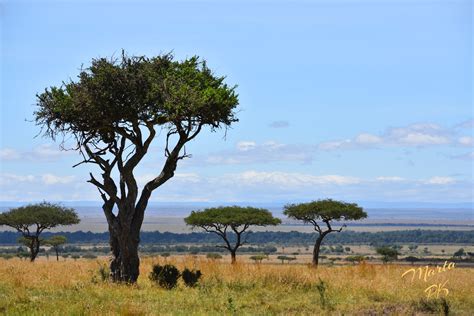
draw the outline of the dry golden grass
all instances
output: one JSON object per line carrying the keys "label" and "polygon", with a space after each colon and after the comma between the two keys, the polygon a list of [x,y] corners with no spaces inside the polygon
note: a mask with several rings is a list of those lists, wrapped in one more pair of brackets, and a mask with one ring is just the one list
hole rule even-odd
{"label": "dry golden grass", "polygon": [[[164,290],[152,284],[147,278],[153,263],[165,263],[164,258],[146,258],[142,260],[141,275],[136,286],[118,285],[101,281],[98,271],[100,264],[105,264],[106,260],[50,261],[41,260],[32,264],[18,259],[0,260],[0,313],[11,315],[214,315],[228,314],[261,315],[283,314],[287,315],[348,314],[423,314],[442,313],[442,300],[426,300],[425,288],[432,284],[448,280],[447,287],[449,291],[447,303],[452,314],[471,315],[474,310],[474,282],[473,269],[458,268],[432,276],[429,281],[402,279],[401,275],[408,267],[404,266],[363,264],[355,266],[321,267],[317,269],[304,265],[239,263],[233,266],[226,262],[217,262],[206,259],[180,256],[169,258],[165,262],[176,264],[181,270],[185,267],[200,269],[204,275],[197,288],[188,288],[181,284],[174,290]],[[322,280],[327,287],[323,298],[319,290]]]}

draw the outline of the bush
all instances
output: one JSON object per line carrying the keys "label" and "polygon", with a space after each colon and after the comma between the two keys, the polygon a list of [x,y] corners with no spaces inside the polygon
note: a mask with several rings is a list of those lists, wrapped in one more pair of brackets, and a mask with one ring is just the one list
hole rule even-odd
{"label": "bush", "polygon": [[89,253],[87,253],[82,256],[84,259],[96,259],[97,257],[96,255]]}
{"label": "bush", "polygon": [[211,259],[220,259],[223,257],[219,254],[215,253],[208,253],[206,256],[206,258]]}
{"label": "bush", "polygon": [[163,266],[158,264],[154,265],[151,273],[149,277],[152,281],[158,283],[162,287],[167,289],[171,289],[175,287],[180,276],[179,270],[173,265],[167,264]]}
{"label": "bush", "polygon": [[197,283],[202,274],[200,270],[194,271],[196,270],[190,270],[186,268],[185,268],[182,273],[182,278],[186,286],[190,287],[194,287]]}

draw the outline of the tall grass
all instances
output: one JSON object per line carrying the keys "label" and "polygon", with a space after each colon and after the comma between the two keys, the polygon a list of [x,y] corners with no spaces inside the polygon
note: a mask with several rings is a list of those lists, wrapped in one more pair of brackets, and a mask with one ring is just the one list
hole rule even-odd
{"label": "tall grass", "polygon": [[[362,264],[354,266],[321,267],[314,269],[305,265],[238,263],[234,265],[202,258],[180,256],[167,258],[143,258],[141,266],[141,274],[138,284],[133,286],[113,284],[102,280],[100,269],[107,260],[41,261],[30,263],[16,259],[0,260],[0,313],[15,315],[153,315],[223,315],[262,315],[373,314],[384,313],[393,314],[434,313],[443,314],[447,305],[450,313],[469,316],[474,310],[474,269],[457,269],[433,276],[428,284],[419,280],[402,279],[401,274],[406,270],[407,266]],[[197,287],[190,288],[180,284],[173,290],[162,289],[154,285],[148,278],[153,263],[173,263],[181,270],[186,268],[202,270],[203,275]],[[425,298],[424,288],[445,279],[450,292],[445,301]]]}

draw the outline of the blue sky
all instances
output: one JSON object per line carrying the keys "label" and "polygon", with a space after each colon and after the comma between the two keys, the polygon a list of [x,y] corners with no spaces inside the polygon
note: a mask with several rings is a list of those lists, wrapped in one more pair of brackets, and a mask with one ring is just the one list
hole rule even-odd
{"label": "blue sky", "polygon": [[[58,144],[37,136],[39,129],[30,121],[35,107],[35,94],[50,86],[76,76],[81,65],[87,65],[93,57],[119,55],[122,48],[131,54],[150,56],[173,50],[177,60],[199,54],[217,74],[226,75],[228,84],[238,84],[240,121],[226,133],[204,131],[188,149],[194,156],[179,165],[177,176],[153,194],[153,201],[252,201],[256,202],[308,200],[329,197],[353,201],[418,202],[471,202],[473,198],[473,168],[472,1],[382,1],[329,1],[1,1],[1,90],[0,201],[63,200],[99,200],[98,192],[86,182],[89,171],[96,171],[92,166],[70,167],[80,160],[74,153],[58,151]],[[157,173],[163,159],[162,140],[157,138],[156,144],[136,174],[142,183]]]}

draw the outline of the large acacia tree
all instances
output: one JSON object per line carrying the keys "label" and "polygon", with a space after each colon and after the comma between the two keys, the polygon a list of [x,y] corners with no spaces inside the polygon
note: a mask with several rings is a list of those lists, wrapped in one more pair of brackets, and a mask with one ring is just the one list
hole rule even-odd
{"label": "large acacia tree", "polygon": [[53,228],[62,225],[69,225],[78,224],[80,221],[74,209],[64,207],[60,205],[46,202],[34,204],[11,209],[10,210],[0,214],[0,224],[14,228],[22,235],[19,241],[30,249],[30,259],[33,263],[39,253],[41,240],[40,235],[44,230]]}
{"label": "large acacia tree", "polygon": [[[149,199],[153,191],[173,177],[179,160],[188,157],[185,146],[207,126],[213,131],[221,127],[227,127],[237,120],[233,112],[239,101],[234,89],[223,82],[225,78],[214,75],[205,62],[196,57],[176,62],[170,53],[151,58],[141,57],[130,57],[123,54],[120,59],[93,58],[90,68],[81,70],[76,81],[69,81],[58,87],[52,87],[37,96],[36,123],[42,127],[46,135],[55,139],[59,136],[72,136],[74,148],[82,154],[83,160],[77,164],[86,163],[96,164],[99,168],[102,176],[98,177],[91,173],[89,182],[98,188],[103,202],[103,211],[107,220],[113,257],[110,268],[113,280],[134,283],[139,275],[139,265],[138,248],[140,231]],[[134,172],[147,153],[156,135],[163,135],[165,163],[156,166],[156,176],[139,190]]]}
{"label": "large acacia tree", "polygon": [[274,218],[268,210],[264,209],[250,207],[228,206],[224,207],[209,208],[201,211],[193,211],[189,216],[184,219],[185,223],[193,227],[198,227],[215,234],[222,238],[225,244],[222,246],[217,246],[227,249],[231,254],[231,262],[236,263],[236,253],[239,247],[243,245],[246,241],[246,234],[244,234],[251,225],[260,226],[277,225],[281,223],[281,219]]}
{"label": "large acacia tree", "polygon": [[[296,204],[289,204],[284,207],[284,214],[290,218],[303,221],[305,223],[312,224],[315,230],[318,234],[313,250],[313,255],[312,264],[316,267],[318,263],[320,247],[323,240],[326,235],[332,232],[341,232],[346,225],[345,223],[337,229],[332,228],[333,221],[354,220],[362,219],[368,217],[361,207],[354,203],[349,203],[328,199],[306,203]],[[324,229],[323,223],[327,229]]]}

